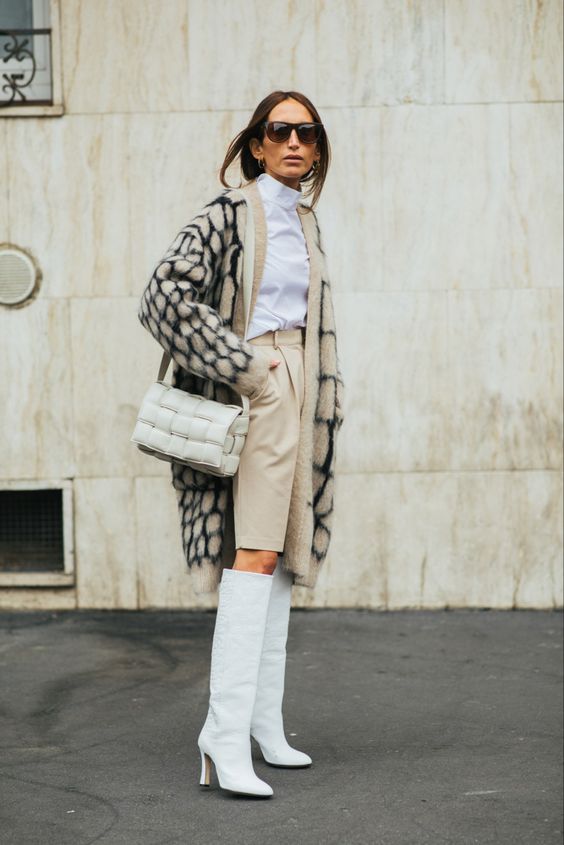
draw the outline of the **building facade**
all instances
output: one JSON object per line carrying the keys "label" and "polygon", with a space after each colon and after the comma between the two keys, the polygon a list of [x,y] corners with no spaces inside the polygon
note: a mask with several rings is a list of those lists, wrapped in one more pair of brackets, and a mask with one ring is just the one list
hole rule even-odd
{"label": "building facade", "polygon": [[562,607],[562,13],[560,0],[420,0],[413,2],[309,0],[305,3],[202,0],[7,0],[0,4],[0,284],[0,607],[45,609],[215,607],[216,595],[194,596],[181,550],[179,520],[168,466],[137,452],[129,440],[142,394],[157,372],[161,350],[137,320],[138,300],[154,266],[182,227],[221,186],[217,175],[228,145],[266,94],[277,88],[302,90],[317,105],[328,131],[334,158],[318,209],[333,285],[347,404],[339,445],[335,524],[331,550],[315,590],[294,588],[294,606],[375,608]]}

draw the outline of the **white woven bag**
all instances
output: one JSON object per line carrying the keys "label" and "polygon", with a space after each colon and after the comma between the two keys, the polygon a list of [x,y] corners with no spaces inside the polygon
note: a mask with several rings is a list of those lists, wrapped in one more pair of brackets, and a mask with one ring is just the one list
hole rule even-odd
{"label": "white woven bag", "polygon": [[[140,450],[161,460],[180,463],[209,474],[220,476],[232,476],[236,473],[249,426],[249,398],[241,394],[242,406],[223,403],[176,388],[163,381],[172,357],[165,351],[162,357],[156,382],[149,387],[142,401],[133,433],[130,439]],[[241,192],[247,203],[247,220],[244,245],[243,296],[245,315],[245,338],[248,325],[254,268],[255,239],[254,222],[251,204],[245,194]]]}

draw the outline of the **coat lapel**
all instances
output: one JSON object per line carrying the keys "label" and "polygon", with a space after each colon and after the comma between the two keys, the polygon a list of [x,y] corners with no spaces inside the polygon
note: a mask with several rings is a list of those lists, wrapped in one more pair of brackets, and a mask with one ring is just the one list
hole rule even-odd
{"label": "coat lapel", "polygon": [[305,392],[301,416],[300,435],[288,522],[284,558],[287,568],[294,572],[296,577],[307,577],[309,571],[311,542],[314,524],[313,507],[313,471],[312,460],[316,410],[319,389],[320,359],[319,336],[321,304],[321,256],[317,245],[315,220],[312,213],[299,214],[310,260],[310,274],[304,358]]}
{"label": "coat lapel", "polygon": [[[251,321],[264,272],[267,244],[267,223],[263,203],[255,180],[240,189],[251,203],[255,228],[255,249],[253,273],[253,281],[249,317]],[[235,308],[235,316],[232,330],[242,338],[244,331],[243,276],[241,275],[241,283],[237,292],[237,298]],[[247,224],[247,213],[245,208],[245,227]],[[244,243],[245,231],[243,230],[241,237]],[[246,262],[249,258],[244,256]]]}

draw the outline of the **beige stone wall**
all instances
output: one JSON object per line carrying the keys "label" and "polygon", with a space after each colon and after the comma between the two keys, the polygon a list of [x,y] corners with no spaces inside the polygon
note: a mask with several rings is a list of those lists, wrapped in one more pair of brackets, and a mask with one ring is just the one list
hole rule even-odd
{"label": "beige stone wall", "polygon": [[334,289],[347,404],[339,451],[335,529],[331,552],[315,590],[295,589],[295,606],[426,607],[549,607],[562,606],[562,449],[562,5],[560,0],[346,0],[308,0],[304,3],[202,0],[61,0],[64,117],[0,118],[0,238],[32,252],[44,276],[38,299],[23,309],[0,308],[2,446],[0,480],[73,478],[77,587],[63,590],[1,589],[0,607],[214,607],[216,595],[194,597],[182,556],[178,518],[168,467],[137,453],[129,440],[140,398],[159,366],[160,348],[136,320],[138,298],[156,262],[180,228],[220,186],[216,175],[227,146],[262,97],[275,88],[303,90],[316,104],[328,129],[334,158],[319,209]]}

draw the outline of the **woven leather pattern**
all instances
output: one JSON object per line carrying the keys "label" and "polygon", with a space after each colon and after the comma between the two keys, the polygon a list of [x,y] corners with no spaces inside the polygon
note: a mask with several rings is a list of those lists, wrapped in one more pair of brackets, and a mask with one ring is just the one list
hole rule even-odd
{"label": "woven leather pattern", "polygon": [[218,403],[157,381],[150,386],[143,398],[131,440],[142,451],[162,460],[179,462],[214,475],[231,476],[237,471],[249,424],[249,417],[241,406]]}

